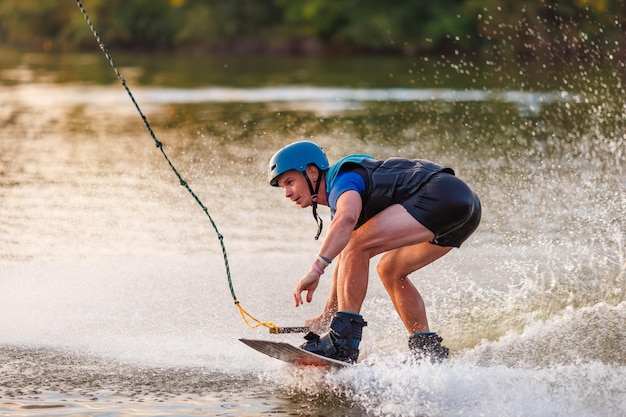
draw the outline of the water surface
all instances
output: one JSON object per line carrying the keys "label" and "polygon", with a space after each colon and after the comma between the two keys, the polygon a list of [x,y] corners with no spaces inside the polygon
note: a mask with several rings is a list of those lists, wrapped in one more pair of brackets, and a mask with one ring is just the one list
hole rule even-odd
{"label": "water surface", "polygon": [[210,221],[169,168],[104,58],[98,55],[58,56],[3,51],[0,71],[0,412],[15,415],[99,416],[242,415],[571,416],[623,416],[626,412],[625,296],[626,280],[626,108],[619,64],[573,70],[552,66],[536,71],[523,67],[445,61],[389,59],[347,60],[267,60],[146,56],[120,56],[120,68],[171,160],[208,209],[224,238],[236,296],[251,314],[282,326],[298,325],[321,310],[329,281],[323,281],[313,303],[295,310],[290,303],[293,283],[306,271],[319,246],[311,213],[294,207],[266,182],[267,162],[276,149],[294,140],[311,139],[323,145],[332,161],[351,152],[426,158],[452,166],[481,196],[485,212],[480,228],[463,247],[411,277],[426,299],[431,327],[443,336],[453,355],[443,366],[407,362],[407,336],[371,265],[370,290],[362,312],[369,324],[365,331],[360,365],[332,372],[292,368],[239,344],[238,338],[269,338],[298,343],[301,335],[269,335],[266,329],[248,329],[233,304],[219,241]]}

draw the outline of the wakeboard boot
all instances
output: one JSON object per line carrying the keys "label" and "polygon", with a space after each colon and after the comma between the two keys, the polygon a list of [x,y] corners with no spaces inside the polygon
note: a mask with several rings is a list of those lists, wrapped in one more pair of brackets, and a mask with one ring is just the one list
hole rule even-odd
{"label": "wakeboard boot", "polygon": [[329,332],[321,336],[311,332],[305,336],[306,341],[300,348],[316,354],[349,363],[355,363],[359,355],[359,346],[362,336],[362,328],[367,325],[360,314],[345,312],[336,312],[330,324],[330,328]]}
{"label": "wakeboard boot", "polygon": [[426,359],[431,361],[433,363],[438,363],[449,357],[449,349],[441,344],[443,339],[434,332],[421,332],[413,334],[409,338],[409,348],[416,360],[422,360]]}

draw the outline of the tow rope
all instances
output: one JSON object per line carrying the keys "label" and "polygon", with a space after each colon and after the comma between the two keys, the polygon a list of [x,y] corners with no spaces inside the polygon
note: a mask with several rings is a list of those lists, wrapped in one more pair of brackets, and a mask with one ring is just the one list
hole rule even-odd
{"label": "tow rope", "polygon": [[223,256],[229,288],[235,305],[238,309],[245,324],[252,329],[261,326],[267,327],[271,333],[296,333],[309,331],[307,327],[279,327],[272,322],[259,320],[252,315],[243,308],[237,298],[233,286],[229,264],[223,236],[219,231],[214,221],[207,208],[182,177],[169,158],[164,150],[162,142],[158,140],[147,119],[141,110],[138,104],[113,60],[112,57],[90,19],[80,0],[75,0],[99,46],[131,100],[142,119],[151,137],[170,167],[177,177],[181,185],[187,189],[187,190],[206,214],[219,240]]}

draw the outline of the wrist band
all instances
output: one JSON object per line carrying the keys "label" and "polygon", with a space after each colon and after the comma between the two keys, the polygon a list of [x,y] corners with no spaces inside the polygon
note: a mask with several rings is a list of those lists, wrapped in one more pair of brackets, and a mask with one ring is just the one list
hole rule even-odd
{"label": "wrist band", "polygon": [[317,260],[318,260],[326,267],[328,267],[332,261],[332,260],[325,257],[320,254],[317,255]]}
{"label": "wrist band", "polygon": [[317,264],[315,260],[312,265],[312,269],[320,276],[324,274],[324,270],[322,270]]}

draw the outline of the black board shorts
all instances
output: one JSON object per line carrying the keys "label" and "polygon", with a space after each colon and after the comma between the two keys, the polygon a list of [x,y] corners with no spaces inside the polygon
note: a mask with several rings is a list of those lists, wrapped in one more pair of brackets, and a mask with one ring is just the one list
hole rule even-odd
{"label": "black board shorts", "polygon": [[435,238],[430,243],[445,247],[459,247],[477,228],[481,219],[481,205],[478,196],[461,180],[452,174],[441,172],[434,175],[415,193],[400,203],[415,219],[435,234]]}

